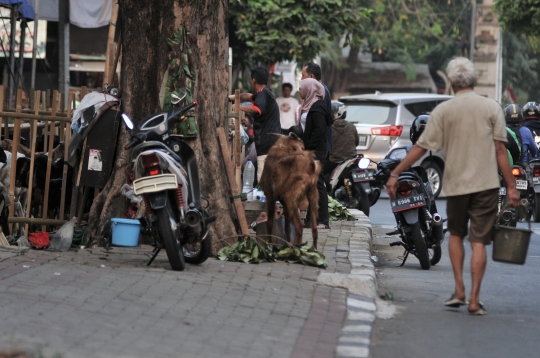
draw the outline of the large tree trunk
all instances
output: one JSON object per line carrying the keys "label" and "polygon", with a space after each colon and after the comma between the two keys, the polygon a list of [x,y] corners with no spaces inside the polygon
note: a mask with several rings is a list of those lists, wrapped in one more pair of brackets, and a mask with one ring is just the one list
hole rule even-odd
{"label": "large tree trunk", "polygon": [[[197,154],[202,191],[202,195],[210,200],[210,214],[218,217],[213,226],[213,238],[235,235],[235,229],[231,214],[233,210],[229,198],[224,166],[217,140],[216,127],[226,125],[226,97],[228,89],[228,28],[227,24],[228,2],[217,0],[194,0],[190,1],[174,0],[151,1],[143,0],[119,0],[122,18],[121,32],[123,40],[121,78],[121,86],[123,111],[129,114],[136,123],[148,115],[160,110],[158,97],[160,87],[168,65],[168,55],[169,49],[166,41],[182,23],[197,41],[193,45],[193,63],[197,70],[197,87],[195,98],[198,102],[196,110],[199,138],[189,143]],[[104,243],[104,239],[110,235],[110,217],[123,217],[127,207],[127,201],[119,192],[120,188],[128,179],[124,171],[130,160],[130,151],[123,150],[123,146],[129,141],[129,136],[123,128],[118,145],[116,165],[109,181],[92,205],[89,224],[90,244],[99,245]]]}

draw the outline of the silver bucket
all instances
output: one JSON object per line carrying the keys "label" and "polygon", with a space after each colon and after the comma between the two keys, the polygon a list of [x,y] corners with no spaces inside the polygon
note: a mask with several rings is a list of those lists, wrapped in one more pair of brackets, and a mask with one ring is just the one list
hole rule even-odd
{"label": "silver bucket", "polygon": [[493,229],[493,248],[492,257],[494,261],[524,265],[527,255],[530,239],[532,232],[529,220],[529,229],[523,229],[496,225]]}

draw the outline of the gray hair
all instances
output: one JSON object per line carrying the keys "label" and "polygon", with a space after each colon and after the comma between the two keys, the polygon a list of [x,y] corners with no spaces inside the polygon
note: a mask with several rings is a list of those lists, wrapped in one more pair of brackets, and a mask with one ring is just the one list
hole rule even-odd
{"label": "gray hair", "polygon": [[457,57],[449,62],[446,71],[449,79],[453,86],[457,88],[461,88],[474,87],[477,81],[477,77],[474,65],[470,60],[464,57]]}

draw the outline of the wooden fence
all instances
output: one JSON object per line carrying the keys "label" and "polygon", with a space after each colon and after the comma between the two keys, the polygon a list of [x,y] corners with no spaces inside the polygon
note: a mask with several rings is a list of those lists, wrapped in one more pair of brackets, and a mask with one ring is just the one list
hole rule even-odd
{"label": "wooden fence", "polygon": [[[39,91],[34,91],[32,100],[23,102],[21,88],[17,92],[16,109],[4,108],[4,88],[0,85],[0,136],[3,134],[7,140],[11,131],[10,119],[14,119],[12,128],[13,138],[11,154],[11,163],[5,163],[11,166],[9,193],[10,204],[8,221],[11,231],[14,223],[25,224],[24,234],[28,234],[29,224],[42,225],[42,230],[46,231],[46,225],[58,226],[66,222],[64,217],[67,191],[73,190],[72,200],[76,202],[77,196],[71,182],[67,183],[68,173],[68,150],[71,137],[71,114],[75,104],[75,95],[71,94],[66,105],[61,94],[53,90],[52,99],[47,98],[47,93]],[[26,203],[21,203],[25,211],[25,217],[14,217],[15,187],[17,167],[17,153],[21,136],[21,130],[23,126],[29,129],[30,169],[28,180],[28,190]],[[43,134],[44,142],[43,149],[48,155],[45,186],[43,194],[42,211],[42,218],[31,217],[30,213],[38,210],[31,210],[36,156],[36,144],[39,130]],[[60,141],[64,142],[62,181],[60,204],[60,209],[57,218],[48,218],[48,204],[50,192],[51,172],[53,159],[54,139],[55,134],[59,136]],[[70,216],[75,214],[75,205],[71,205]],[[85,94],[86,90],[83,86],[81,93],[81,99]]]}

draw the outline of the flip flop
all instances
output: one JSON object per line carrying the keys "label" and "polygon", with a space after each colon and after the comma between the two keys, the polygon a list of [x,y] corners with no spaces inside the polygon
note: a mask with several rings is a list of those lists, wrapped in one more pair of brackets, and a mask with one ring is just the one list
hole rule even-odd
{"label": "flip flop", "polygon": [[447,307],[458,308],[461,306],[466,305],[466,304],[465,300],[458,299],[454,297],[454,294],[453,294],[450,299],[445,302],[444,305]]}
{"label": "flip flop", "polygon": [[485,310],[482,304],[479,304],[480,309],[473,311],[469,310],[469,314],[472,315],[487,315],[487,310]]}
{"label": "flip flop", "polygon": [[329,226],[328,226],[324,224],[318,224],[317,227],[317,229],[321,230],[322,229],[329,229]]}

